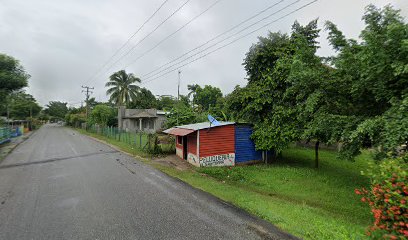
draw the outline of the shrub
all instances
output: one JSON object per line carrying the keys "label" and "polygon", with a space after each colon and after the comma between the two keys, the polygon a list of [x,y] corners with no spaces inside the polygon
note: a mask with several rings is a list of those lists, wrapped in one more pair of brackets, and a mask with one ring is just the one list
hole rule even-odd
{"label": "shrub", "polygon": [[367,235],[374,239],[406,239],[408,236],[408,213],[407,209],[408,193],[407,179],[408,161],[408,155],[404,158],[392,159],[382,161],[379,165],[372,163],[368,171],[362,174],[369,176],[371,180],[371,189],[355,189],[356,194],[362,195],[361,201],[368,203],[374,218],[374,224],[367,230]]}

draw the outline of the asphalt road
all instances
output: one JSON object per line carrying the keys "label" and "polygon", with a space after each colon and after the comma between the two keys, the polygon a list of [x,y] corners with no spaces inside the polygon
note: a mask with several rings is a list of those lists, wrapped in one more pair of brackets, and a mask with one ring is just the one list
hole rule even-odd
{"label": "asphalt road", "polygon": [[27,140],[18,146],[0,165],[0,239],[180,239],[285,239],[291,237],[279,231],[275,227],[217,199],[180,181],[167,176],[159,171],[105,145],[80,134],[70,129],[53,125],[46,125],[36,132]]}

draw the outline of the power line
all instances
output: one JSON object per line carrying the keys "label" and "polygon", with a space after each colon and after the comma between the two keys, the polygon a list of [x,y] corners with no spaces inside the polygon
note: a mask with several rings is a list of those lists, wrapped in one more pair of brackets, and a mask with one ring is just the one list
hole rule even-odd
{"label": "power line", "polygon": [[86,117],[88,120],[89,112],[89,99],[90,93],[94,93],[93,92],[89,90],[92,89],[93,91],[94,87],[84,86],[80,86],[85,89],[87,90],[82,90],[82,92],[85,92],[86,96]]}
{"label": "power line", "polygon": [[144,82],[144,83],[148,83],[154,81],[154,80],[164,76],[180,68],[188,65],[203,58],[208,55],[213,53],[234,43],[243,38],[250,35],[255,32],[259,31],[259,30],[268,26],[292,14],[314,3],[318,1],[319,0],[315,0],[305,4],[298,8],[286,14],[279,18],[260,27],[234,40],[203,55],[197,58],[193,59],[193,60],[182,65],[176,68],[166,72],[163,74],[154,78]]}
{"label": "power line", "polygon": [[132,61],[125,66],[125,68],[133,64],[138,60],[155,49],[164,42],[168,39],[170,38],[187,26],[194,21],[200,17],[216,5],[223,0],[218,0],[212,3],[212,4],[199,14],[194,17],[190,20],[175,31],[167,36],[154,46],[140,55]]}
{"label": "power line", "polygon": [[114,57],[130,42],[136,35],[157,13],[169,0],[164,0],[162,3],[148,19],[146,19],[144,23],[129,37],[125,43],[123,43],[121,47],[117,49],[113,55],[100,67],[90,79],[91,80],[98,75],[99,72],[103,70]]}
{"label": "power line", "polygon": [[274,4],[273,4],[254,15],[250,17],[235,25],[226,31],[212,38],[206,42],[198,46],[183,54],[178,57],[177,57],[162,65],[156,69],[146,74],[142,75],[142,77],[145,77],[158,70],[166,66],[179,59],[196,50],[204,46],[222,36],[230,32],[239,27],[245,23],[257,17],[267,11],[271,9],[281,3],[285,1],[286,0],[280,0],[280,1]]}
{"label": "power line", "polygon": [[275,15],[292,6],[301,1],[302,0],[297,0],[293,2],[276,11],[261,19],[255,22],[233,34],[228,36],[213,44],[209,46],[204,49],[199,51],[192,55],[187,57],[184,59],[161,70],[146,78],[148,79],[160,74],[161,73],[165,71],[194,57],[223,42],[238,35],[248,29],[271,17]]}
{"label": "power line", "polygon": [[166,22],[172,17],[179,11],[189,2],[192,0],[187,0],[181,5],[171,14],[164,20],[159,24],[149,33],[139,41],[123,55],[107,68],[105,72],[109,70],[121,60],[131,53],[135,48],[139,45],[147,38],[151,35]]}

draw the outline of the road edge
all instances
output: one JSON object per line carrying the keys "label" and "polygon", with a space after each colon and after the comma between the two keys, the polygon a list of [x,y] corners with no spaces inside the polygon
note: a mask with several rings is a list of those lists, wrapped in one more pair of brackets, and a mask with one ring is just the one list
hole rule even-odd
{"label": "road edge", "polygon": [[30,132],[26,135],[24,136],[23,134],[21,141],[20,141],[16,143],[10,143],[12,142],[6,143],[6,145],[10,144],[13,145],[5,154],[4,156],[0,156],[0,164],[2,163],[4,159],[14,151],[17,147],[28,139],[34,134],[35,134],[38,129],[37,129]]}
{"label": "road edge", "polygon": [[269,232],[273,232],[278,234],[281,238],[277,238],[280,239],[284,238],[287,239],[297,240],[301,239],[281,229],[272,223],[256,215],[249,212],[244,209],[239,207],[232,203],[224,200],[210,193],[199,188],[195,187],[179,178],[171,175],[162,170],[158,167],[152,162],[148,159],[140,156],[129,153],[116,146],[105,141],[86,134],[81,133],[75,129],[69,128],[78,133],[95,141],[106,145],[130,157],[134,160],[138,161],[159,171],[167,176],[173,180],[178,182],[183,185],[200,194],[221,204],[232,211],[245,217],[257,225],[248,224],[248,228],[251,229],[264,239],[268,240],[271,239],[277,239],[272,236],[270,236]]}

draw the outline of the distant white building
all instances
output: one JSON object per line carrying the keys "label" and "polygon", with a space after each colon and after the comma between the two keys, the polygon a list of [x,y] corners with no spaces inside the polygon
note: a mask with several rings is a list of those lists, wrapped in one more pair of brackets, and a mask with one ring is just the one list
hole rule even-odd
{"label": "distant white building", "polygon": [[163,126],[166,120],[166,116],[167,112],[155,109],[127,109],[123,107],[119,107],[118,114],[118,126],[119,128],[128,132],[142,131],[143,132],[150,132],[152,133],[163,129]]}

